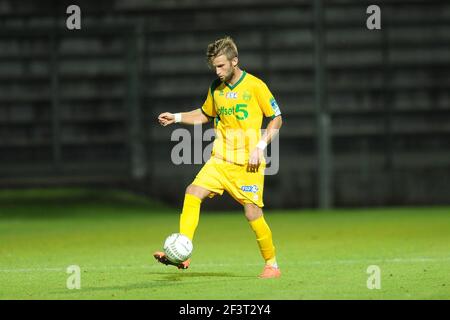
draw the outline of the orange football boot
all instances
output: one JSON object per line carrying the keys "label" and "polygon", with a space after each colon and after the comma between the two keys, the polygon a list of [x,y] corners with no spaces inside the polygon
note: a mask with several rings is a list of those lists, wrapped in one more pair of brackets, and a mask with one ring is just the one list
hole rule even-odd
{"label": "orange football boot", "polygon": [[155,252],[153,255],[157,261],[165,265],[171,265],[175,266],[179,269],[186,269],[189,267],[190,263],[190,259],[180,263],[174,263],[169,260],[166,256],[164,252]]}
{"label": "orange football boot", "polygon": [[281,276],[281,272],[279,268],[275,268],[275,267],[269,265],[265,265],[265,266],[262,273],[259,276],[259,278],[277,278]]}

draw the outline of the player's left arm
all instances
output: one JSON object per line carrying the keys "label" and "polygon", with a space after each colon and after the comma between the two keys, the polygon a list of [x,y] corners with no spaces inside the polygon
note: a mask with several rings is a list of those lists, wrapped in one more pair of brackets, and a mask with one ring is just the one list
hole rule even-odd
{"label": "player's left arm", "polygon": [[255,149],[250,154],[248,166],[248,170],[252,172],[256,172],[263,159],[264,155],[264,151],[267,146],[273,139],[278,133],[282,125],[282,115],[280,114],[272,119],[269,123],[265,131],[257,145]]}

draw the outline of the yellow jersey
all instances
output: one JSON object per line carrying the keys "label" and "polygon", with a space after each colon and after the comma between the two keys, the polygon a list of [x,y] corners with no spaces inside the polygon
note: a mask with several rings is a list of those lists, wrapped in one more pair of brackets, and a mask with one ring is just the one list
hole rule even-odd
{"label": "yellow jersey", "polygon": [[201,109],[204,114],[210,118],[214,118],[214,126],[216,135],[215,140],[213,145],[212,156],[241,165],[247,164],[250,153],[254,150],[261,137],[261,129],[263,116],[273,118],[282,114],[275,99],[266,84],[261,80],[255,76],[243,71],[239,80],[233,85],[221,81],[217,78],[211,85],[205,101]]}

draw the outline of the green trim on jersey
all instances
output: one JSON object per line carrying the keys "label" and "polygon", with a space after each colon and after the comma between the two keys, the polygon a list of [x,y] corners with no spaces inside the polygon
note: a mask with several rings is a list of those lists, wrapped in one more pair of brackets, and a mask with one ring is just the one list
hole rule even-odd
{"label": "green trim on jersey", "polygon": [[214,98],[214,90],[221,85],[221,83],[220,79],[215,79],[212,83],[210,87],[210,91],[213,98]]}
{"label": "green trim on jersey", "polygon": [[[210,88],[210,93],[214,104],[214,92],[216,88],[220,86],[222,82],[221,83],[220,79],[216,79],[211,83]],[[207,114],[203,109],[203,107],[199,108],[201,109],[202,113],[208,117],[208,118],[213,119],[214,117]]]}
{"label": "green trim on jersey", "polygon": [[247,74],[246,71],[243,71],[243,73],[238,81],[232,86],[230,86],[227,82],[226,85],[230,90],[232,90],[238,86],[242,81],[246,75]]}
{"label": "green trim on jersey", "polygon": [[203,114],[209,118],[207,119],[214,119],[214,117],[207,114],[203,109],[203,107],[200,108],[200,109]]}

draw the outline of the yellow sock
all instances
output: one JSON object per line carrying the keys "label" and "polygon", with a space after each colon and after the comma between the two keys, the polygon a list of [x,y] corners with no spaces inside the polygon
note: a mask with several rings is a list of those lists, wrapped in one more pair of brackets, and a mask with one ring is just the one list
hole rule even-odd
{"label": "yellow sock", "polygon": [[267,264],[273,265],[273,266],[277,267],[275,256],[275,248],[273,244],[271,231],[264,218],[264,216],[262,216],[255,220],[249,221],[250,225],[255,233],[257,239],[256,239],[260,249],[262,255]]}
{"label": "yellow sock", "polygon": [[180,232],[188,237],[192,240],[199,221],[200,208],[202,200],[194,195],[189,194],[185,194],[184,202],[183,207],[182,213],[180,217]]}

